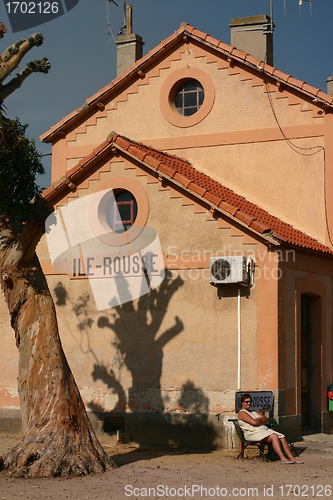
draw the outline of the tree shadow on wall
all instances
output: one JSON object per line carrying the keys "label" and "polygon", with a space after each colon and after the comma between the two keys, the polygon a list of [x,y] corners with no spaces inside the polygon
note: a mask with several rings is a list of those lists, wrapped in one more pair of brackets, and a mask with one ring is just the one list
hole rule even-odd
{"label": "tree shadow on wall", "polygon": [[[209,401],[201,389],[194,386],[193,382],[187,381],[181,388],[181,395],[174,405],[176,412],[164,414],[164,402],[161,390],[161,380],[163,360],[163,351],[167,343],[171,341],[183,331],[184,327],[180,318],[175,316],[172,325],[161,333],[161,326],[172,297],[183,284],[182,278],[171,279],[168,274],[159,287],[142,296],[138,299],[115,307],[97,319],[97,328],[109,330],[115,334],[115,339],[112,343],[116,351],[116,357],[107,364],[101,362],[91,347],[89,336],[94,323],[88,312],[90,299],[88,294],[79,297],[76,303],[71,303],[78,322],[77,327],[80,332],[85,334],[88,349],[84,350],[81,344],[81,351],[92,355],[95,361],[92,376],[94,381],[102,381],[117,397],[117,402],[111,412],[107,413],[99,402],[93,400],[88,406],[103,423],[104,431],[114,434],[117,429],[123,431],[123,441],[135,441],[143,445],[185,446],[215,448],[216,434],[213,427],[209,422],[208,413]],[[56,304],[61,307],[70,300],[66,290],[60,282],[54,290],[57,299]],[[121,374],[125,369],[131,373],[132,385],[127,391],[123,387]]]}
{"label": "tree shadow on wall", "polygon": [[[128,401],[123,401],[123,394],[119,399],[116,409],[124,411],[127,406],[132,411],[148,410],[156,412],[163,412],[164,405],[161,393],[161,381],[163,357],[163,350],[166,344],[182,332],[184,328],[181,320],[175,315],[172,326],[160,334],[161,325],[172,297],[183,283],[180,277],[172,280],[167,277],[157,289],[150,290],[148,294],[142,295],[137,302],[131,301],[115,307],[109,315],[101,315],[97,322],[97,326],[102,329],[108,329],[114,332],[116,339],[113,343],[117,353],[118,373],[124,366],[130,372],[132,379],[132,385],[128,391]],[[116,380],[114,371],[100,364],[94,366],[93,376],[94,380],[100,379],[111,388]]]}
{"label": "tree shadow on wall", "polygon": [[[164,406],[161,391],[160,381],[162,372],[163,352],[165,345],[183,331],[183,324],[177,315],[174,319],[174,324],[157,337],[171,298],[183,283],[180,277],[172,280],[168,274],[158,289],[151,289],[148,294],[143,294],[136,303],[131,301],[112,308],[110,314],[100,316],[97,320],[97,326],[101,329],[108,329],[114,332],[116,340],[112,344],[116,351],[116,355],[110,364],[106,365],[99,360],[90,343],[90,333],[95,324],[91,313],[90,295],[86,293],[80,295],[74,303],[63,284],[59,282],[54,289],[57,306],[62,307],[70,304],[77,319],[77,330],[82,334],[78,346],[83,354],[90,353],[95,361],[92,376],[94,381],[100,380],[117,395],[118,399],[113,412],[126,411],[126,407],[132,411],[149,410],[157,412],[163,412]],[[132,375],[132,386],[128,391],[128,401],[121,380],[121,372],[125,367]],[[88,406],[95,411],[100,411],[102,407],[97,403],[92,402]],[[122,281],[119,295],[124,292],[124,281]]]}

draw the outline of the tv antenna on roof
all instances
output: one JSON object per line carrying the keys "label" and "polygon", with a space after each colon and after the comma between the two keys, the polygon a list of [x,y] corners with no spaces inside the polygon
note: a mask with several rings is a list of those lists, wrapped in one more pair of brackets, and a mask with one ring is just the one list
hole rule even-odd
{"label": "tv antenna on roof", "polygon": [[[127,28],[126,11],[126,0],[123,1],[124,9],[124,21],[122,27],[121,27],[119,32],[118,35],[126,34],[127,32]],[[115,1],[113,0],[109,0],[107,1],[115,3]],[[117,4],[116,4],[117,6],[119,5]]]}
{"label": "tv antenna on roof", "polygon": [[263,33],[267,35],[268,34],[273,34],[275,26],[273,20],[273,0],[270,0],[270,21],[267,23],[263,25]]}
{"label": "tv antenna on roof", "polygon": [[[300,0],[299,1],[299,5],[300,15],[301,17],[301,10],[303,2],[303,0]],[[310,5],[310,15],[312,15],[311,0],[304,0],[305,1],[309,3]]]}
{"label": "tv antenna on roof", "polygon": [[[132,8],[130,5],[126,8],[126,0],[123,0],[124,10],[124,22],[118,34],[118,36],[120,35],[124,35],[132,32]],[[109,46],[111,45],[111,35],[116,43],[116,40],[112,32],[110,20],[110,15],[109,4],[112,3],[116,5],[118,8],[118,2],[117,4],[115,0],[106,0],[107,23],[108,28],[108,32]]]}
{"label": "tv antenna on roof", "polygon": [[109,3],[113,3],[114,4],[118,7],[118,4],[114,1],[116,0],[106,0],[106,5],[107,23],[108,41],[109,46],[111,46],[111,35],[113,38],[115,42],[116,40],[112,32],[110,20],[110,16]]}
{"label": "tv antenna on roof", "polygon": [[[310,17],[312,14],[312,9],[311,0],[299,0],[299,5],[300,17],[301,15],[301,10],[303,3],[303,1],[305,1],[309,3],[310,5]],[[286,0],[284,0],[284,15],[286,15]]]}
{"label": "tv antenna on roof", "polygon": [[126,0],[124,0],[124,33],[126,33],[127,25],[126,27],[127,22],[126,21]]}

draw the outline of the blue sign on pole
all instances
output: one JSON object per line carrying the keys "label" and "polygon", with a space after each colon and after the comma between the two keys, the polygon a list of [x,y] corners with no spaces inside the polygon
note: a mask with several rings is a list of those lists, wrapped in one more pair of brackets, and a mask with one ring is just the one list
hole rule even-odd
{"label": "blue sign on pole", "polygon": [[242,391],[240,392],[236,392],[235,403],[236,413],[240,412],[241,406],[241,398],[242,394],[246,393],[250,395],[252,399],[252,403],[249,411],[272,411],[274,403],[273,395],[273,391],[253,391],[255,392],[247,391]]}

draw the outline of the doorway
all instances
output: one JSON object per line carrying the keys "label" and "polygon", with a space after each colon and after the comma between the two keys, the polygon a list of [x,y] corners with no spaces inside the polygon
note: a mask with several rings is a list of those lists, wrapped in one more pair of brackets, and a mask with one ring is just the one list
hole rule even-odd
{"label": "doorway", "polygon": [[302,426],[302,432],[311,431],[316,432],[320,432],[321,428],[321,298],[310,294],[301,294],[301,375],[301,404]]}

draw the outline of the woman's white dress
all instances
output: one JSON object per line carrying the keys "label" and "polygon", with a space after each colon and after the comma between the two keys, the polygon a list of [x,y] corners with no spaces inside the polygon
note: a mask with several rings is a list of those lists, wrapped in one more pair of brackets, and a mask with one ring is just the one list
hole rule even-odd
{"label": "woman's white dress", "polygon": [[[277,434],[280,439],[285,436],[281,433],[268,428],[266,425],[254,426],[240,419],[238,413],[238,419],[239,425],[243,432],[244,438],[248,441],[260,441],[265,438],[272,434]],[[239,413],[244,412],[248,413],[252,418],[256,419],[261,417],[261,415],[255,411],[250,412],[246,410],[242,409]]]}

